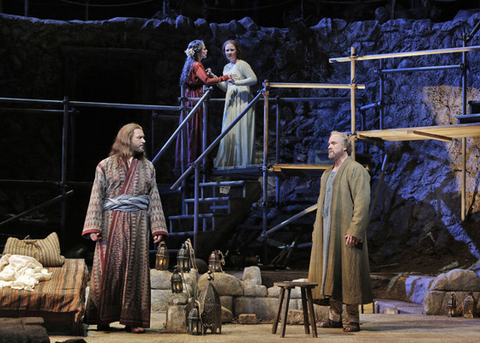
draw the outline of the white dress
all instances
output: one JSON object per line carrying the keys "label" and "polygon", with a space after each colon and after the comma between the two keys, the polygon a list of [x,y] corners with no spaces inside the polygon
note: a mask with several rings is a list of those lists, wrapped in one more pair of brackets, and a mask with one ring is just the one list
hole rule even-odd
{"label": "white dress", "polygon": [[[254,159],[255,113],[253,107],[230,131],[220,142],[218,153],[214,163],[214,167],[237,166],[244,166],[252,164]],[[257,78],[255,74],[248,63],[242,60],[237,60],[235,64],[229,62],[224,68],[223,75],[232,74],[236,74],[235,84],[227,82],[222,82],[218,84],[219,88],[226,91],[226,95],[223,120],[222,127],[222,131],[226,129],[239,114],[245,109],[252,98],[250,94],[250,86],[257,84]]]}

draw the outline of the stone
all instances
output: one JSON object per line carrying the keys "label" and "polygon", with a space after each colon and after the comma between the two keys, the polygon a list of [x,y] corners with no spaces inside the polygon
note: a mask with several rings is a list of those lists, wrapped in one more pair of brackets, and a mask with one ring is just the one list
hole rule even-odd
{"label": "stone", "polygon": [[252,267],[246,267],[243,272],[243,276],[242,279],[245,283],[255,285],[261,285],[262,283],[261,271],[259,267],[255,266],[250,266]]}
{"label": "stone", "polygon": [[222,312],[221,319],[223,324],[224,323],[229,323],[233,321],[233,312],[228,309],[222,306],[221,310]]}
{"label": "stone", "polygon": [[234,316],[238,317],[243,314],[254,314],[263,321],[270,321],[274,319],[277,309],[278,298],[263,298],[243,297],[239,297],[234,300]]}
{"label": "stone", "polygon": [[233,312],[233,299],[235,299],[231,296],[220,296],[220,302],[222,307],[224,307],[230,311]]}
{"label": "stone", "polygon": [[151,284],[151,288],[154,289],[163,290],[170,289],[171,291],[171,280],[172,272],[165,270],[164,271],[155,269],[151,269],[150,272]]}
{"label": "stone", "polygon": [[255,314],[242,314],[238,316],[238,323],[241,324],[258,324],[259,322],[259,320]]}
{"label": "stone", "polygon": [[25,317],[23,318],[0,318],[0,343],[28,343],[32,342],[39,343],[48,343],[50,342],[46,328],[42,325],[44,324],[44,319],[40,317]]}
{"label": "stone", "polygon": [[[422,307],[422,312],[427,315],[446,315],[446,310],[448,301],[450,298],[452,291],[447,291],[431,290],[433,289],[426,291]],[[458,316],[462,316],[463,310],[462,303],[466,296],[468,295],[469,291],[455,291],[456,300],[457,308],[456,312]],[[473,292],[473,296],[476,301],[476,309],[477,313],[480,313],[480,305],[478,301],[480,298],[480,292]]]}
{"label": "stone", "polygon": [[268,294],[267,287],[264,285],[258,285],[254,284],[252,285],[244,283],[243,282],[244,290],[244,296],[251,297],[266,297]]}
{"label": "stone", "polygon": [[187,318],[189,306],[187,305],[168,305],[166,311],[166,331],[174,333],[182,333],[187,332]]}
{"label": "stone", "polygon": [[188,295],[185,293],[172,293],[168,301],[168,304],[171,305],[184,305],[188,303]]}
{"label": "stone", "polygon": [[154,312],[161,312],[165,311],[166,307],[166,305],[172,295],[172,294],[171,290],[162,290],[152,289],[151,292],[151,311]]}
{"label": "stone", "polygon": [[436,278],[431,286],[431,290],[454,291],[463,291],[467,292],[469,291],[480,292],[480,277],[478,277],[476,273],[470,270],[455,269],[445,273],[441,274]]}
{"label": "stone", "polygon": [[[214,280],[211,281],[216,290],[220,296],[243,296],[243,288],[240,280],[233,276],[228,274],[222,273],[214,273]],[[207,278],[207,274],[203,274],[198,281],[198,289],[204,289],[204,288],[208,282]]]}

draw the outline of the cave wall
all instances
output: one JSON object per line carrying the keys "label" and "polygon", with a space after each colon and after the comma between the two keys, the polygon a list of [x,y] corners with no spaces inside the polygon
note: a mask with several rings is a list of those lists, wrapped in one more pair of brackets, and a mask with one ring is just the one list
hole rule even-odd
{"label": "cave wall", "polygon": [[[361,55],[460,47],[462,35],[469,33],[480,19],[480,13],[461,11],[454,20],[442,23],[420,20],[402,19],[348,23],[339,19],[323,19],[315,25],[307,27],[300,21],[287,28],[259,27],[250,17],[224,24],[209,23],[201,19],[194,21],[182,16],[162,20],[125,18],[89,22],[41,20],[0,14],[0,97],[60,99],[67,95],[72,100],[142,103],[177,105],[180,92],[178,81],[185,58],[184,51],[189,41],[200,38],[206,43],[210,55],[203,63],[219,75],[226,61],[220,51],[225,39],[237,39],[245,49],[245,58],[257,74],[259,81],[253,92],[261,89],[261,81],[345,84],[350,82],[350,65],[346,63],[329,64],[328,58],[348,56],[352,46]],[[479,257],[480,234],[479,168],[479,137],[467,138],[467,221],[460,221],[461,141],[419,141],[386,143],[384,148],[361,144],[358,151],[372,156],[372,195],[376,191],[384,154],[388,155],[384,180],[372,216],[369,231],[370,250],[373,264],[397,264],[415,251],[420,251],[418,261],[438,259],[441,254],[449,254],[451,262],[460,267],[470,267]],[[391,74],[385,76],[384,128],[455,124],[457,115],[461,114],[461,79],[459,70]],[[2,179],[58,180],[60,173],[61,116],[29,114],[3,110],[0,114],[0,158],[3,162],[0,174]],[[325,150],[330,130],[350,131],[350,105],[348,101],[328,101],[280,104],[281,132],[281,163],[314,163],[318,151]],[[69,152],[78,157],[71,162],[87,171],[79,175],[72,166],[69,177],[91,182],[94,165],[107,153],[114,134],[123,123],[134,120],[148,128],[147,138],[157,141],[149,153],[153,155],[161,145],[161,138],[173,132],[176,119],[157,122],[151,134],[150,114],[141,111],[98,113],[80,108],[76,118],[79,129],[75,133],[75,147]],[[23,211],[49,198],[55,191],[14,188],[0,184],[0,213],[4,218]],[[357,90],[357,107],[379,100],[379,61],[358,61],[355,81],[366,86],[366,90]],[[314,202],[318,192],[318,178],[295,178],[282,182],[280,190],[281,202]],[[384,60],[384,68],[393,69],[417,66],[460,64],[461,53]],[[270,97],[348,97],[350,92],[343,90],[294,90],[271,90]],[[468,100],[478,100],[480,87],[479,72],[480,52],[469,53]],[[357,130],[379,129],[378,111],[368,110],[358,115]],[[69,236],[76,237],[80,234],[86,203],[82,200],[70,222]],[[157,166],[159,182],[171,183],[171,154]],[[221,121],[221,106],[212,105],[212,132],[218,132]],[[257,107],[258,144],[262,139],[262,109]],[[480,45],[480,35],[476,34],[469,45]],[[275,224],[276,210],[272,209],[270,226]],[[49,217],[42,210],[32,216]],[[213,96],[222,97],[222,93],[216,89]],[[95,92],[87,92],[96,83]],[[271,129],[272,143],[276,133]]]}

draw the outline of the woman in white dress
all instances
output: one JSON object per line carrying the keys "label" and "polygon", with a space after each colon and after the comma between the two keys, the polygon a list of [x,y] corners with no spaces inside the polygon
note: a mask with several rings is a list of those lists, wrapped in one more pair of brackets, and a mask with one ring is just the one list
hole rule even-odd
{"label": "woman in white dress", "polygon": [[[245,109],[252,98],[250,92],[250,86],[257,84],[257,77],[248,63],[243,60],[243,53],[238,43],[234,40],[227,40],[223,45],[223,51],[225,56],[230,62],[224,66],[223,74],[234,75],[234,78],[224,82],[218,83],[218,87],[225,91],[226,95],[222,127],[222,131],[227,128],[236,117]],[[253,164],[254,160],[255,113],[252,108],[229,132],[220,142],[218,153],[214,163],[214,167],[239,166],[245,166]]]}

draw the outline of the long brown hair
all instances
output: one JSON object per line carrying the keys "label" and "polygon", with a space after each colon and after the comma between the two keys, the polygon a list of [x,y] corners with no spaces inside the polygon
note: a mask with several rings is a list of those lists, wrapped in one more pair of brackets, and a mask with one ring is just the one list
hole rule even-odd
{"label": "long brown hair", "polygon": [[236,58],[240,60],[242,60],[244,59],[244,55],[243,50],[239,43],[235,40],[232,39],[225,41],[222,47],[222,52],[225,58],[228,60],[228,58],[225,53],[225,49],[227,44],[233,44],[236,50]]}
{"label": "long brown hair", "polygon": [[[143,131],[143,128],[139,125],[135,123],[130,123],[125,125],[120,129],[112,146],[109,156],[117,155],[122,160],[126,161],[133,155],[131,146],[132,138],[134,134],[134,130],[139,129]],[[139,160],[145,157],[145,152],[136,154],[136,156]]]}

